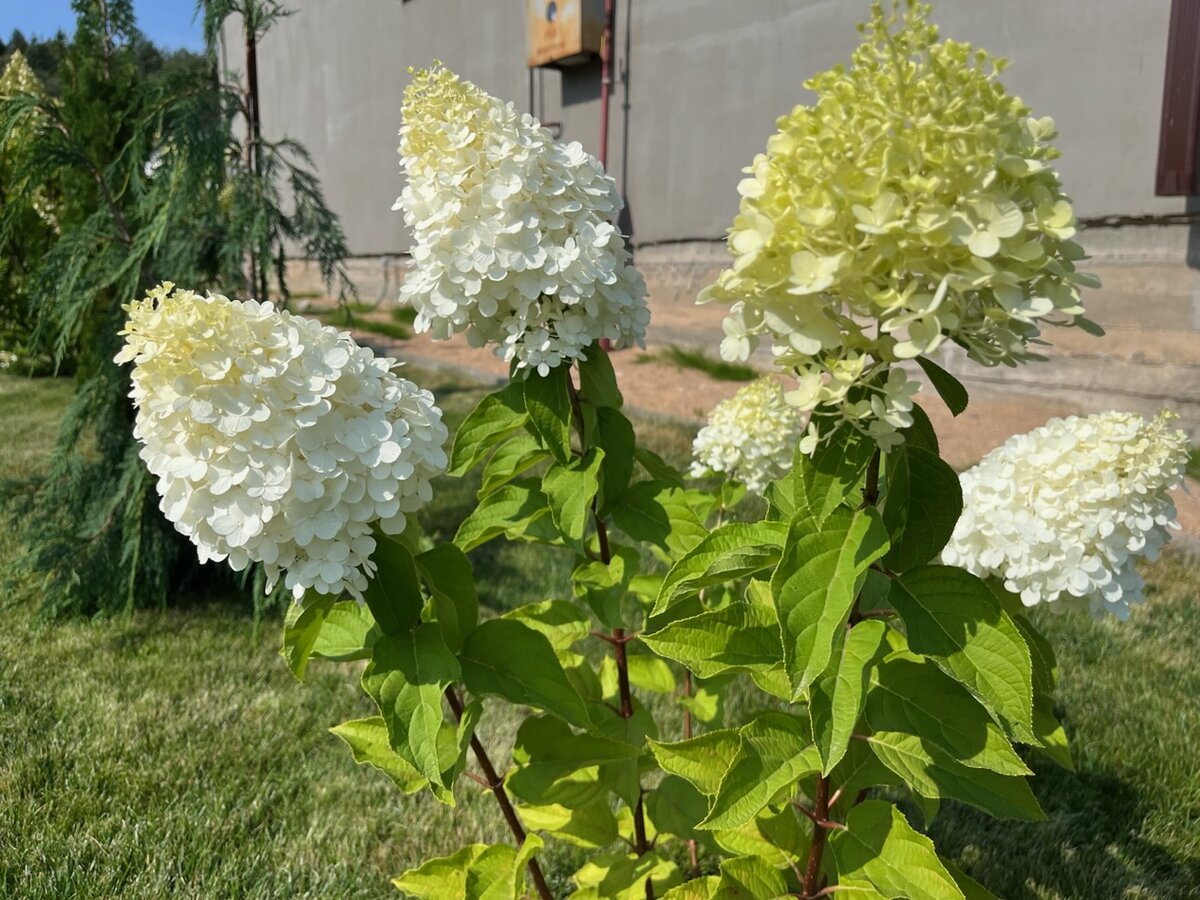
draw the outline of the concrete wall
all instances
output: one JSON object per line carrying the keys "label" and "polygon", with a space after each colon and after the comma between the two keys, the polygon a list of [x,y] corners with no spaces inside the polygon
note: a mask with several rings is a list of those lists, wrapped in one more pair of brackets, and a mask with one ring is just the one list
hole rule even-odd
{"label": "concrete wall", "polygon": [[[763,147],[777,116],[809,96],[800,84],[808,76],[847,58],[858,40],[853,24],[867,15],[868,0],[617,0],[617,72],[612,107],[609,166],[629,202],[630,218],[623,224],[637,243],[720,238],[736,210],[739,172]],[[265,134],[298,138],[312,151],[330,204],[343,218],[354,254],[401,252],[408,242],[401,216],[389,210],[402,185],[395,148],[406,69],[439,58],[460,74],[523,109],[530,107],[523,0],[288,0],[297,14],[280,22],[262,42],[259,59]],[[1155,198],[1153,187],[1170,0],[935,0],[935,15],[944,36],[973,42],[1014,60],[1003,81],[1042,115],[1052,115],[1060,125],[1061,170],[1081,217],[1184,212],[1184,198]],[[599,66],[592,63],[566,72],[538,71],[533,76],[533,112],[546,122],[561,122],[563,138],[596,150],[599,114]],[[233,21],[227,25],[226,64],[239,69],[242,40]]]}

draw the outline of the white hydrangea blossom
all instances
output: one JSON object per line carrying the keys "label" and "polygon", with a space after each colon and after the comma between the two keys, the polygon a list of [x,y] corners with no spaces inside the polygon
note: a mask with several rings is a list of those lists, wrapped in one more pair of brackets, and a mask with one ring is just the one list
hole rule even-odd
{"label": "white hydrangea blossom", "polygon": [[698,433],[693,444],[692,477],[701,477],[714,473],[723,473],[743,483],[750,492],[761,495],[770,483],[786,474],[791,466],[794,450],[800,438],[801,422],[795,409],[787,404],[781,383],[773,377],[763,377],[741,388],[730,398],[718,404],[711,412],[707,423]]}
{"label": "white hydrangea blossom", "polygon": [[418,71],[405,93],[400,152],[408,183],[396,204],[414,234],[413,265],[402,287],[401,300],[416,309],[415,329],[441,341],[464,331],[472,346],[494,345],[494,353],[522,370],[535,370],[543,375],[562,363],[585,358],[586,347],[604,337],[617,347],[642,345],[649,317],[644,280],[632,265],[622,236],[613,223],[623,204],[613,180],[579,143],[557,145],[541,123],[435,63],[429,70]]}
{"label": "white hydrangea blossom", "polygon": [[1027,434],[1012,437],[961,476],[965,509],[941,558],[946,564],[960,566],[980,576],[996,576],[1029,607],[1046,602],[1059,609],[1087,609],[1097,616],[1107,612],[1126,619],[1130,605],[1143,599],[1144,581],[1133,566],[1138,557],[1153,559],[1176,527],[1174,504],[1166,492],[1181,485],[1188,454],[1187,436],[1169,424],[1174,417],[1165,413],[1148,423],[1133,413],[1111,412],[1091,416],[1055,419]]}
{"label": "white hydrangea blossom", "polygon": [[447,431],[432,395],[391,372],[395,360],[376,357],[345,333],[262,303],[232,301],[221,295],[200,296],[164,283],[127,307],[126,344],[115,362],[134,362],[132,397],[138,410],[134,434],[143,444],[140,455],[157,479],[161,510],[197,547],[201,561],[225,560],[239,572],[252,561],[264,564],[271,589],[281,575],[297,599],[309,588],[333,596],[346,591],[360,599],[375,568],[370,558],[376,548],[372,524],[393,535],[404,530],[407,516],[431,499],[430,480],[445,469]]}

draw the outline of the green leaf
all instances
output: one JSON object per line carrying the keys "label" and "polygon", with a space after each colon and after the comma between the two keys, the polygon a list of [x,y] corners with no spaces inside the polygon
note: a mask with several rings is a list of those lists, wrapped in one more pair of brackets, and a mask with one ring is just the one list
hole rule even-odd
{"label": "green leaf", "polygon": [[575,644],[589,635],[590,623],[584,612],[568,601],[550,600],[514,608],[501,617],[516,620],[544,635],[556,651],[567,651]]}
{"label": "green leaf", "polygon": [[598,798],[579,807],[571,808],[558,804],[536,805],[524,805],[518,810],[521,820],[527,829],[542,832],[576,846],[593,849],[605,846],[617,840],[619,835],[617,821],[606,799]]}
{"label": "green leaf", "polygon": [[459,850],[450,856],[427,860],[421,866],[407,871],[392,882],[395,887],[409,896],[423,900],[442,900],[450,897],[467,898],[467,876],[471,866],[489,847],[483,844],[472,844]]}
{"label": "green leaf", "polygon": [[568,544],[582,551],[582,542],[591,508],[599,488],[598,476],[605,452],[597,447],[592,447],[584,457],[575,459],[566,464],[552,465],[542,478],[542,491],[546,498],[554,524]]}
{"label": "green leaf", "polygon": [[342,662],[369,658],[374,641],[380,632],[369,609],[363,604],[351,600],[336,603],[328,612],[312,649],[312,655],[328,660]]}
{"label": "green leaf", "polygon": [[521,432],[503,442],[489,458],[482,473],[482,482],[478,495],[482,498],[550,457],[549,453],[542,448],[535,436],[527,432]]}
{"label": "green leaf", "polygon": [[457,429],[453,446],[448,473],[455,476],[461,476],[481,460],[488,450],[523,426],[527,419],[524,403],[522,384],[514,382],[497,392],[485,396]]}
{"label": "green leaf", "polygon": [[914,446],[903,446],[888,455],[888,476],[883,508],[883,518],[891,539],[891,547],[883,563],[893,571],[902,572],[935,559],[949,541],[962,510],[962,493],[959,478],[952,468],[933,453]]}
{"label": "green leaf", "polygon": [[597,421],[592,443],[604,452],[601,468],[601,491],[598,511],[602,517],[608,516],[611,510],[620,502],[629,486],[634,466],[635,433],[631,422],[616,409],[602,407],[597,410]]}
{"label": "green leaf", "polygon": [[662,892],[683,880],[675,863],[660,858],[654,851],[640,855],[611,853],[594,855],[572,876],[581,889],[570,895],[572,900],[643,900],[647,896],[646,881],[652,882],[653,896],[660,896]]}
{"label": "green leaf", "polygon": [[423,623],[407,633],[382,635],[377,641],[362,679],[364,689],[376,703],[386,724],[391,746],[432,783],[450,787],[442,781],[442,768],[438,745],[439,733],[445,717],[442,696],[447,686],[459,679],[461,672],[458,662],[446,646],[436,625]]}
{"label": "green leaf", "polygon": [[834,433],[810,458],[796,449],[792,472],[789,477],[792,487],[792,498],[795,514],[807,519],[810,528],[819,529],[833,512],[850,498],[861,481],[875,450],[875,441],[852,429],[844,428]]}
{"label": "green leaf", "polygon": [[369,765],[383,772],[406,793],[414,793],[428,784],[428,780],[409,763],[392,749],[386,725],[382,717],[378,716],[347,721],[328,729],[349,745],[356,763]]}
{"label": "green leaf", "polygon": [[405,546],[393,540],[381,539],[371,560],[377,567],[377,572],[372,576],[364,593],[364,599],[381,631],[387,635],[396,635],[408,631],[419,621],[424,604],[413,556]]}
{"label": "green leaf", "polygon": [[713,900],[720,881],[719,876],[703,876],[698,878],[694,878],[672,888],[662,895],[662,900]]}
{"label": "green leaf", "polygon": [[822,773],[827,775],[843,758],[863,707],[871,666],[886,650],[884,639],[887,626],[880,620],[866,620],[854,626],[839,643],[836,667],[829,670],[811,689],[809,712],[814,739],[823,760]]}
{"label": "green leaf", "polygon": [[600,622],[610,627],[622,627],[627,620],[625,605],[630,599],[630,584],[637,572],[638,554],[633,548],[615,547],[612,552],[610,561],[607,565],[599,560],[591,560],[579,564],[572,574],[572,589],[575,596],[583,600],[592,610]]}
{"label": "green leaf", "polygon": [[819,531],[789,535],[787,547],[770,584],[781,628],[785,666],[796,698],[800,696],[830,665],[836,633],[845,626],[860,584],[870,564],[887,551],[887,534],[876,511],[868,507],[853,513],[838,511],[828,517]]}
{"label": "green leaf", "polygon": [[462,670],[462,680],[473,694],[496,694],[512,703],[530,706],[553,713],[582,728],[590,727],[591,722],[583,702],[569,681],[548,639],[540,632],[515,619],[498,618],[483,622],[467,636],[459,657]]}
{"label": "green leaf", "polygon": [[928,415],[919,404],[914,404],[911,412],[913,420],[913,424],[900,432],[904,435],[906,445],[928,451],[936,455],[940,455],[940,448],[938,439],[932,423]]}
{"label": "green leaf", "polygon": [[1038,821],[1045,818],[1024,777],[1003,775],[985,769],[969,768],[932,743],[914,735],[893,732],[878,731],[867,738],[875,755],[914,791],[924,797],[936,799],[946,797],[960,800],[998,818]]}
{"label": "green leaf", "polygon": [[763,859],[754,857],[737,857],[723,860],[720,865],[720,879],[716,892],[712,895],[714,900],[763,900],[790,896],[785,878],[780,870]]}
{"label": "green leaf", "polygon": [[[557,803],[571,804],[559,797],[557,781],[569,778],[603,764],[637,759],[641,754],[639,748],[621,741],[589,733],[575,734],[561,718],[543,716],[527,718],[518,731],[512,758],[518,767],[509,777],[507,783],[515,794],[534,804]],[[590,780],[595,781],[594,772]]]}
{"label": "green leaf", "polygon": [[441,900],[452,897],[464,900],[515,900],[526,895],[525,873],[529,861],[543,844],[538,835],[528,835],[519,849],[507,844],[495,845],[473,844],[463,848],[451,856],[433,859],[393,880],[394,885],[409,896],[426,900]]}
{"label": "green leaf", "polygon": [[608,353],[598,344],[594,344],[587,350],[587,359],[578,363],[581,397],[598,407],[616,409],[620,409],[623,404],[623,399],[618,387],[617,380]]}
{"label": "green leaf", "polygon": [[909,571],[893,582],[890,600],[905,621],[909,644],[913,651],[933,658],[942,669],[961,682],[1021,740],[1032,742],[1033,685],[1030,649],[1012,619],[1001,608],[999,602],[982,581],[964,570],[943,566],[926,566]]}
{"label": "green leaf", "polygon": [[455,544],[467,552],[500,535],[515,539],[531,538],[536,539],[544,536],[542,530],[535,530],[540,520],[545,519],[545,525],[551,525],[547,500],[540,490],[528,484],[518,482],[504,486],[481,500],[479,504],[460,525],[454,539]]}
{"label": "green leaf", "polygon": [[913,900],[964,900],[964,894],[939,859],[930,840],[912,828],[899,810],[884,801],[867,800],[852,809],[846,821],[847,829],[835,831],[829,842],[836,862],[839,886],[844,882],[865,882],[873,886],[885,897],[904,897]]}
{"label": "green leaf", "polygon": [[685,484],[682,474],[656,453],[639,445],[634,451],[635,459],[652,479],[676,487],[683,488]]}
{"label": "green leaf", "polygon": [[676,688],[675,677],[666,661],[657,657],[639,653],[629,653],[627,660],[628,676],[631,684],[635,687],[656,693],[672,694]]}
{"label": "green leaf", "polygon": [[[1054,711],[1054,695],[1057,679],[1057,665],[1053,648],[1045,638],[1021,612],[1010,616],[1020,632],[1030,650],[1033,672],[1034,703],[1033,708],[1033,734],[1036,739],[1035,749],[1056,764],[1069,771],[1075,771],[1067,736]],[[988,582],[989,589],[994,586]]]}
{"label": "green leaf", "polygon": [[965,873],[951,861],[939,855],[939,858],[964,895],[967,900],[999,900],[993,894]]}
{"label": "green leaf", "polygon": [[649,746],[662,769],[671,774],[677,775],[689,781],[704,794],[715,795],[719,789],[722,776],[734,762],[740,750],[740,742],[737,729],[717,729],[687,740],[676,742],[649,741]]}
{"label": "green leaf", "polygon": [[969,399],[966,389],[954,376],[931,360],[919,355],[916,360],[935,389],[953,415],[957,417],[967,408]]}
{"label": "green leaf", "polygon": [[524,382],[524,405],[529,417],[529,423],[545,449],[560,463],[567,463],[571,456],[572,407],[569,390],[570,369],[566,364],[553,368],[545,377],[531,371]]}
{"label": "green leaf", "polygon": [[672,622],[653,634],[643,634],[640,639],[656,653],[681,663],[699,677],[707,678],[729,671],[744,671],[770,668],[779,664],[782,658],[778,621],[772,608],[748,602],[734,602],[728,606]]}
{"label": "green leaf", "polygon": [[697,545],[708,534],[708,530],[689,504],[684,490],[660,481],[642,481],[631,486],[612,510],[612,522],[627,535],[637,541],[652,544],[670,558],[683,555]]}
{"label": "green leaf", "polygon": [[437,621],[448,647],[455,651],[461,648],[464,638],[478,623],[479,605],[471,563],[462,550],[453,543],[442,543],[418,555],[414,560],[430,592]]}
{"label": "green leaf", "polygon": [[672,566],[664,580],[652,613],[660,614],[673,605],[709,586],[751,576],[772,568],[778,563],[787,534],[787,524],[766,521],[755,523],[729,523],[711,532]]}
{"label": "green leaf", "polygon": [[783,804],[777,812],[765,811],[754,819],[738,828],[703,833],[711,838],[712,842],[730,854],[759,857],[777,868],[789,867],[806,858],[811,842],[812,826],[808,819],[802,819],[791,803]]}
{"label": "green leaf", "polygon": [[967,767],[985,769],[1008,775],[1028,775],[1030,771],[983,706],[962,686],[931,662],[895,656],[885,661],[875,672],[866,705],[866,718],[872,730],[907,733],[933,743]]}
{"label": "green leaf", "polygon": [[696,831],[696,826],[706,816],[709,803],[707,797],[688,781],[677,775],[667,775],[657,787],[645,794],[645,810],[658,833],[670,834],[682,839],[703,839],[704,835]]}
{"label": "green leaf", "polygon": [[761,714],[738,730],[739,744],[738,753],[722,778],[708,815],[699,827],[709,830],[736,828],[751,820],[779,794],[792,788],[801,777],[821,770],[821,758],[812,742],[808,724],[803,718],[782,713],[769,712]]}
{"label": "green leaf", "polygon": [[297,679],[303,680],[307,666],[326,618],[337,601],[333,595],[314,594],[305,598],[304,604],[291,604],[286,612],[281,653]]}

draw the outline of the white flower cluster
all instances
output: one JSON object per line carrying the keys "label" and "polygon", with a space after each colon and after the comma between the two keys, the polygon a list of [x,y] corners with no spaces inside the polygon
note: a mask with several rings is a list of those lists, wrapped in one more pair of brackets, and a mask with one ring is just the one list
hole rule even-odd
{"label": "white flower cluster", "polygon": [[414,234],[413,265],[402,287],[400,299],[416,309],[415,329],[441,340],[465,332],[472,346],[493,345],[497,357],[543,375],[562,363],[585,358],[587,346],[604,337],[617,347],[643,343],[649,316],[643,282],[613,221],[623,205],[614,182],[578,142],[559,146],[534,117],[522,114],[437,63],[417,73],[405,93],[400,151],[408,183],[396,204]]}
{"label": "white flower cluster", "polygon": [[285,583],[298,599],[308,587],[325,594],[361,596],[375,567],[370,558],[376,548],[372,524],[393,535],[405,529],[407,515],[431,499],[430,480],[445,469],[447,431],[432,395],[391,372],[395,360],[378,358],[335,329],[255,301],[236,302],[219,295],[200,296],[164,283],[127,307],[126,344],[115,362],[134,362],[132,397],[138,410],[134,435],[144,444],[140,455],[157,479],[163,514],[197,546],[201,561],[226,560],[237,571],[254,561],[263,563],[271,587],[285,571]]}
{"label": "white flower cluster", "polygon": [[713,409],[706,424],[698,433],[693,444],[692,477],[701,477],[713,473],[724,473],[744,484],[749,492],[761,495],[771,482],[785,475],[791,466],[794,450],[800,438],[801,423],[796,411],[785,401],[783,388],[775,377],[763,377],[745,386]]}
{"label": "white flower cluster", "polygon": [[965,508],[941,560],[981,576],[995,575],[1028,606],[1051,602],[1057,608],[1084,608],[1097,615],[1109,612],[1126,619],[1130,605],[1142,599],[1144,583],[1134,566],[1137,557],[1154,558],[1176,524],[1174,503],[1166,493],[1181,484],[1188,454],[1187,436],[1169,424],[1174,417],[1164,413],[1149,423],[1133,413],[1110,412],[1083,418],[1055,419],[1027,434],[1014,436],[961,476]]}

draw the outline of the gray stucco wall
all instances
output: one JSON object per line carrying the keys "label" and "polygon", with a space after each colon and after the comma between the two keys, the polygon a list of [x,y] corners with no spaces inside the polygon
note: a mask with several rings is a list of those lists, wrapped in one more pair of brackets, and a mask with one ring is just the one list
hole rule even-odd
{"label": "gray stucco wall", "polygon": [[[763,146],[777,116],[808,97],[801,84],[806,77],[847,58],[858,39],[853,25],[867,15],[868,0],[617,0],[617,67],[610,132],[609,166],[628,199],[634,243],[720,237],[736,210],[739,172]],[[297,14],[280,22],[261,44],[259,59],[264,128],[268,137],[295,136],[311,150],[331,205],[342,216],[353,253],[399,252],[409,244],[400,215],[389,210],[402,185],[395,148],[406,69],[437,58],[494,94],[529,108],[524,0],[288,0]],[[1081,217],[1182,212],[1184,198],[1155,198],[1153,188],[1170,0],[935,0],[935,15],[944,36],[973,42],[1014,60],[1003,81],[1042,115],[1053,115],[1060,128],[1061,171]],[[533,112],[547,122],[562,122],[562,140],[578,140],[595,152],[599,127],[599,64],[569,70],[536,72]],[[233,22],[227,25],[226,65],[240,69],[242,42]]]}

